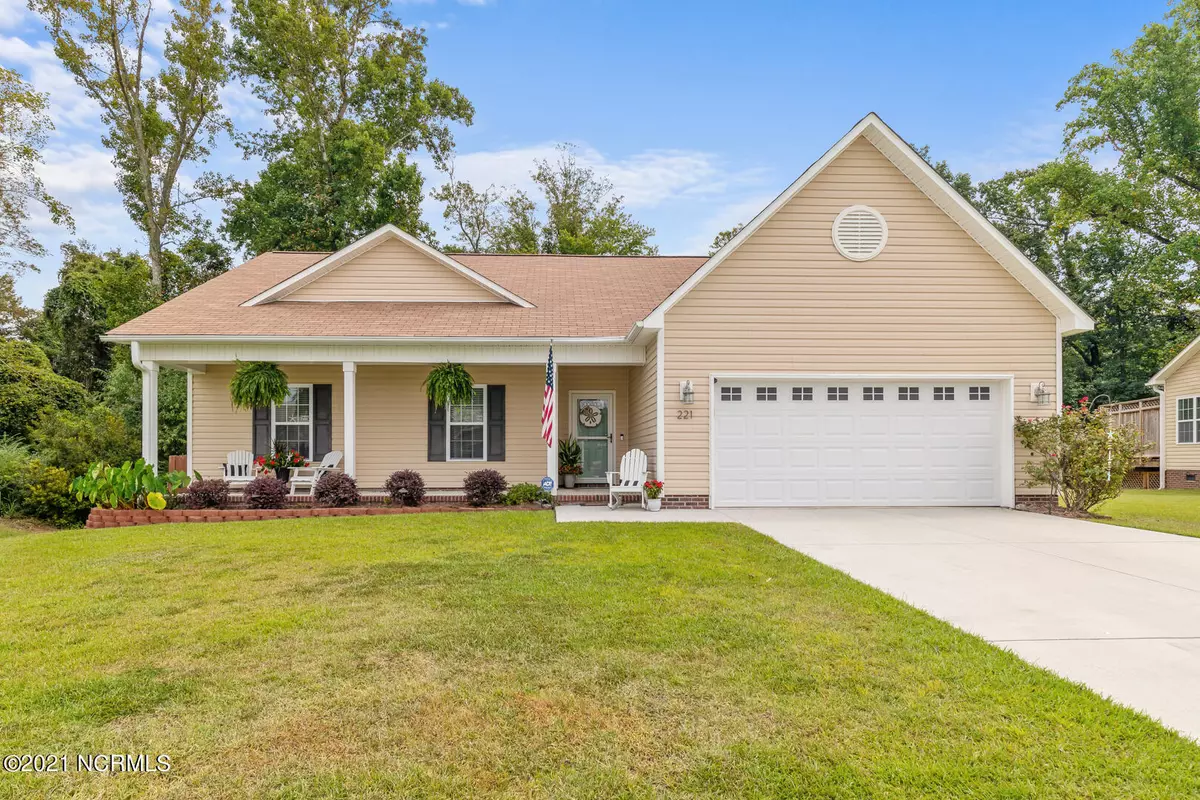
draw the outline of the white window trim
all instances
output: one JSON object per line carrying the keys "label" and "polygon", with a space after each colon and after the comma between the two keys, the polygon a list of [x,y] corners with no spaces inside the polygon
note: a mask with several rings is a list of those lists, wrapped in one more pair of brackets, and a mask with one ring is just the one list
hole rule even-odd
{"label": "white window trim", "polygon": [[[310,452],[305,458],[312,461],[315,448],[315,397],[314,384],[294,384],[288,383],[288,390],[308,388],[309,392],[309,408],[308,435]],[[277,425],[299,425],[303,423],[289,422],[277,423],[276,418],[277,403],[271,405],[271,440],[270,444],[272,448],[277,440]]]}
{"label": "white window trim", "polygon": [[[473,384],[473,389],[480,389],[483,393],[483,423],[477,423],[452,423],[449,402],[446,408],[446,427],[445,438],[446,458],[448,462],[486,462],[488,453],[488,384]],[[479,458],[454,458],[451,454],[451,430],[453,426],[465,427],[474,426],[477,424],[481,424],[483,431],[483,456]]]}
{"label": "white window trim", "polygon": [[[1174,433],[1175,437],[1175,444],[1180,445],[1192,445],[1197,444],[1196,437],[1198,431],[1197,426],[1198,421],[1197,416],[1200,411],[1200,395],[1189,395],[1176,397],[1176,404],[1175,429]],[[1191,442],[1184,442],[1179,440],[1179,428],[1180,422],[1179,415],[1180,403],[1184,400],[1192,400],[1192,419],[1187,421],[1192,425],[1192,430],[1193,434]]]}

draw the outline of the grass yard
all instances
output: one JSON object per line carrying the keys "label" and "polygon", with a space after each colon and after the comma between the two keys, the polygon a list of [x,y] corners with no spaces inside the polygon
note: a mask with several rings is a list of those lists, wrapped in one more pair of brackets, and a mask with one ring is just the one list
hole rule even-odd
{"label": "grass yard", "polygon": [[1200,796],[1200,748],[1132,711],[1119,707],[737,525],[555,525],[547,512],[496,512],[172,526],[6,535],[0,548],[0,753],[167,753],[173,768],[167,775],[0,775],[0,797],[209,798],[491,797],[1140,798]]}
{"label": "grass yard", "polygon": [[1101,505],[1094,509],[1095,513],[1110,517],[1099,521],[1121,526],[1141,528],[1200,538],[1200,490],[1150,490],[1126,490],[1116,498]]}

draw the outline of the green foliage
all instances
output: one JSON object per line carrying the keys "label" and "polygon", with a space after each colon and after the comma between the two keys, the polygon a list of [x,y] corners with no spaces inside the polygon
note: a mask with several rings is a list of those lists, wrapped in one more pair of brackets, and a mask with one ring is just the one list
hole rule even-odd
{"label": "green foliage", "polygon": [[190,290],[233,268],[232,257],[227,248],[210,234],[211,224],[206,220],[196,226],[200,232],[184,241],[176,251],[163,251],[163,295],[165,299],[170,299]]}
{"label": "green foliage", "polygon": [[99,462],[91,465],[86,472],[71,482],[70,489],[80,501],[85,499],[100,508],[148,508],[148,495],[156,493],[162,495],[169,505],[173,505],[178,494],[190,484],[191,478],[184,472],[173,472],[159,475],[141,457],[134,462],[127,461],[118,467]]}
{"label": "green foliage", "polygon": [[85,404],[86,392],[80,384],[54,373],[44,352],[34,343],[17,340],[0,340],[0,436],[10,436],[25,439],[43,414],[57,410],[72,410],[80,408]]}
{"label": "green foliage", "polygon": [[559,472],[563,475],[579,475],[582,471],[582,447],[572,435],[559,442]]}
{"label": "green foliage", "polygon": [[229,386],[231,402],[235,408],[252,409],[258,407],[268,407],[284,401],[289,393],[287,376],[277,364],[269,362],[238,362]]}
{"label": "green foliage", "polygon": [[504,495],[503,502],[507,505],[542,504],[551,504],[553,499],[551,494],[537,485],[529,483],[520,483],[511,486]]}
{"label": "green foliage", "polygon": [[454,147],[449,122],[471,123],[474,109],[458,89],[428,78],[425,57],[426,37],[420,29],[406,28],[388,12],[385,0],[351,0],[338,4],[276,0],[234,0],[232,22],[236,35],[232,50],[234,67],[256,96],[263,101],[274,128],[239,137],[244,150],[269,162],[255,182],[234,186],[234,198],[227,209],[224,228],[232,239],[253,254],[272,249],[335,249],[388,222],[416,235],[432,238],[420,218],[422,175],[405,157],[422,147],[440,167]]}
{"label": "green foliage", "polygon": [[736,236],[745,226],[741,223],[735,225],[730,229],[719,232],[714,238],[709,250],[709,256],[713,255],[717,252]]}
{"label": "green foliage", "polygon": [[[160,452],[159,470],[166,469],[169,455],[186,453],[186,373],[180,370],[161,368],[159,374],[158,424]],[[102,403],[123,419],[127,430],[135,441],[141,441],[141,374],[131,363],[128,346],[114,346],[113,365],[103,386]]]}
{"label": "green foliage", "polygon": [[45,255],[45,249],[28,226],[30,204],[39,204],[47,209],[53,222],[75,229],[68,208],[56,200],[46,191],[38,170],[42,163],[41,151],[53,126],[47,113],[48,96],[33,90],[17,72],[0,66],[0,163],[3,167],[0,171],[0,269],[19,272],[32,266],[17,258],[17,254],[39,257]]}
{"label": "green foliage", "polygon": [[612,195],[612,183],[578,161],[573,144],[560,144],[558,160],[535,160],[532,178],[543,194],[545,206],[545,221],[537,220],[538,205],[521,191],[504,192],[491,187],[481,192],[451,176],[448,182],[433,193],[432,197],[444,203],[443,216],[458,228],[454,238],[460,245],[479,252],[548,253],[595,255],[651,255],[659,252],[650,242],[655,229],[637,223],[624,207],[622,196]]}
{"label": "green foliage", "polygon": [[39,458],[48,465],[66,470],[70,475],[81,475],[96,459],[109,463],[119,463],[136,458],[140,450],[140,439],[131,433],[123,418],[108,407],[98,405],[77,413],[70,411],[46,411],[29,436]]}
{"label": "green foliage", "polygon": [[1120,493],[1124,477],[1145,448],[1140,431],[1128,426],[1111,425],[1104,407],[1091,411],[1086,396],[1076,405],[1064,405],[1061,414],[1039,419],[1016,419],[1014,427],[1018,442],[1034,456],[1024,466],[1033,486],[1048,486],[1070,513],[1085,513],[1098,504],[1115,497]]}
{"label": "green foliage", "polygon": [[270,250],[337,250],[385,224],[392,224],[420,238],[432,239],[432,231],[420,220],[423,178],[415,164],[408,163],[402,154],[390,154],[378,125],[342,120],[319,143],[310,135],[299,136],[289,150],[275,157],[254,181],[242,185],[225,210],[223,231],[252,256]]}
{"label": "green foliage", "polygon": [[31,448],[23,441],[3,435],[0,439],[0,516],[10,517],[19,516],[22,512],[26,488],[26,478],[29,472],[28,465],[33,457]]}
{"label": "green foliage", "polygon": [[423,384],[427,397],[435,406],[444,407],[449,404],[469,404],[473,398],[474,381],[469,372],[460,364],[446,362],[432,368],[426,378]]}
{"label": "green foliage", "polygon": [[68,527],[82,524],[86,519],[90,506],[79,499],[71,490],[71,477],[67,470],[44,464],[37,458],[28,461],[25,482],[25,489],[21,507],[25,515],[37,518],[61,527]]}
{"label": "green foliage", "polygon": [[228,129],[228,122],[220,113],[219,91],[227,79],[226,31],[221,23],[223,8],[214,0],[178,0],[173,5],[161,53],[147,53],[147,33],[158,29],[148,24],[151,10],[148,0],[129,0],[119,3],[96,0],[30,0],[30,8],[43,17],[57,57],[89,96],[103,109],[104,144],[114,152],[118,187],[132,221],[147,233],[151,279],[156,296],[161,293],[164,243],[190,225],[186,210],[203,197],[212,181],[203,177],[190,187],[178,181],[187,164],[205,161],[218,134]]}

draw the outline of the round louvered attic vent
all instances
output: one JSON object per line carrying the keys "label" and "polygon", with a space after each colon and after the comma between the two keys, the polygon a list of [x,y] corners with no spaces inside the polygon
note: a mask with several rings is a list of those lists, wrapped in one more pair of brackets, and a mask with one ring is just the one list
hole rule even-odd
{"label": "round louvered attic vent", "polygon": [[853,261],[865,261],[877,256],[886,245],[888,234],[887,224],[880,213],[866,205],[856,205],[845,209],[835,218],[832,232],[834,245],[843,256]]}

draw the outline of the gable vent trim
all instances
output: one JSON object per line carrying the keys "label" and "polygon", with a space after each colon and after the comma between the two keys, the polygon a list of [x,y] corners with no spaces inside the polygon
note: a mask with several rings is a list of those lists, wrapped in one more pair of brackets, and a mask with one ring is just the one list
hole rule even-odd
{"label": "gable vent trim", "polygon": [[846,258],[855,261],[865,261],[875,257],[881,252],[887,243],[888,231],[886,221],[880,213],[871,207],[863,205],[854,205],[843,210],[835,218],[832,229],[833,242],[838,252]]}

